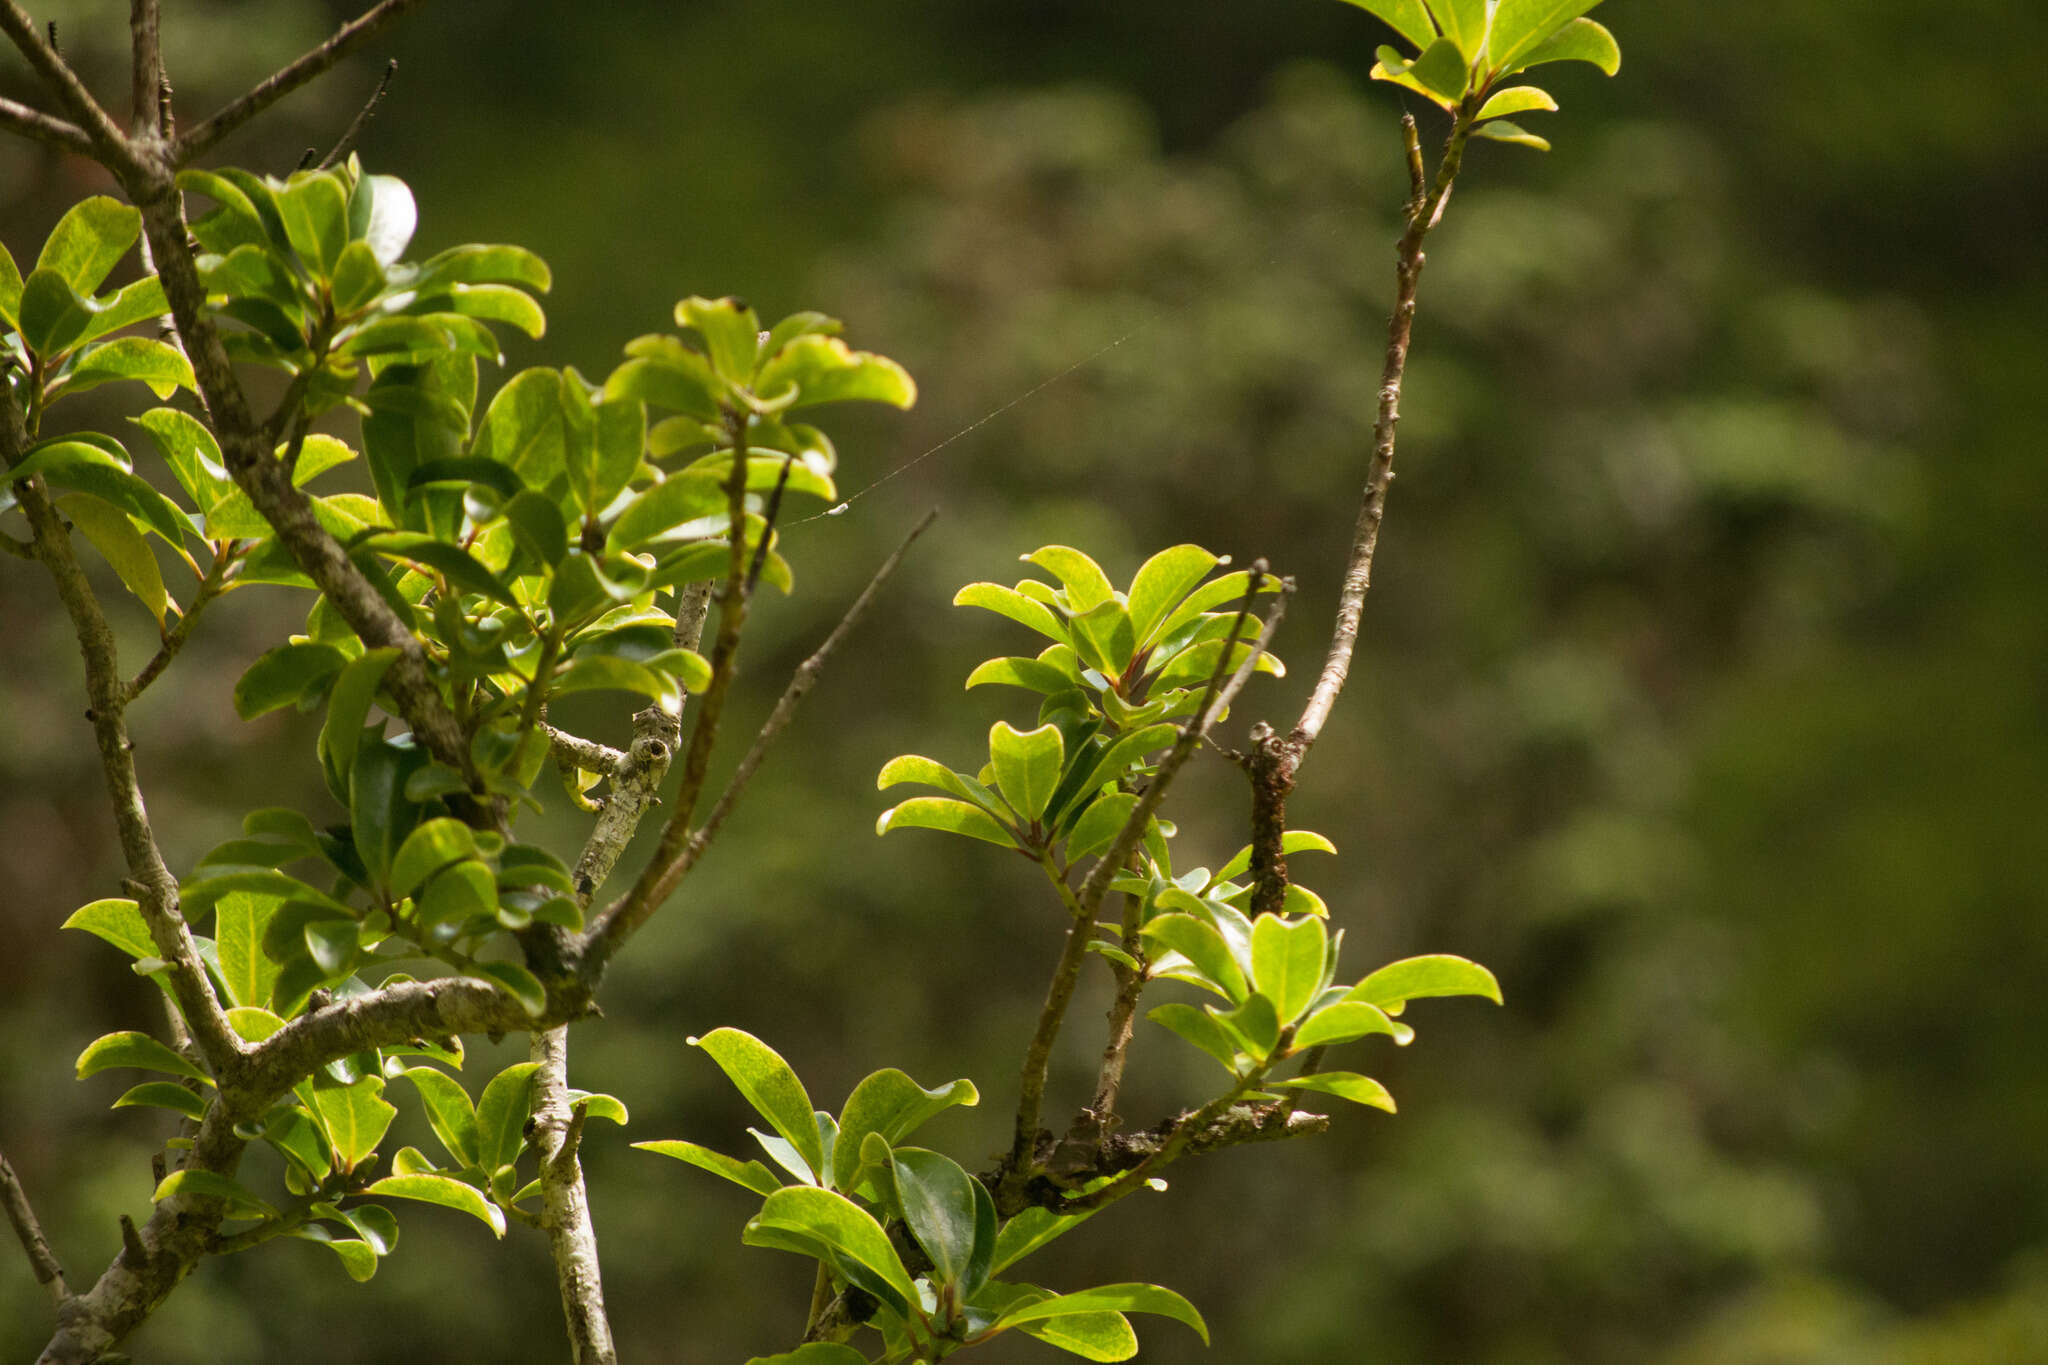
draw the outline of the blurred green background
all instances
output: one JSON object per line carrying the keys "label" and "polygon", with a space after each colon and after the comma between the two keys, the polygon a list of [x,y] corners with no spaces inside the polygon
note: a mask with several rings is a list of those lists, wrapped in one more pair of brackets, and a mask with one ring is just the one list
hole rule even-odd
{"label": "blurred green background", "polygon": [[[1347,972],[1413,951],[1461,951],[1498,970],[1509,1005],[1425,1004],[1415,1047],[1359,1059],[1400,1097],[1401,1116],[1346,1111],[1328,1137],[1185,1164],[1167,1197],[1131,1199],[1031,1265],[1053,1287],[1148,1277],[1189,1293],[1217,1329],[1213,1352],[1169,1324],[1143,1325],[1147,1360],[1507,1365],[2015,1365],[2048,1360],[2048,585],[2042,461],[2048,220],[2048,12],[2023,0],[1616,3],[1600,10],[1627,54],[1620,79],[1559,67],[1553,155],[1478,147],[1425,276],[1399,468],[1356,674],[1291,811],[1344,854],[1296,868],[1347,928]],[[971,1167],[996,1148],[1061,921],[1020,864],[928,834],[873,838],[875,769],[904,750],[966,765],[990,722],[1029,703],[958,687],[975,661],[1020,649],[1021,631],[945,604],[961,581],[1019,576],[1014,556],[1051,540],[1084,546],[1122,579],[1154,548],[1189,539],[1301,579],[1280,648],[1296,673],[1253,686],[1231,723],[1292,719],[1320,653],[1364,465],[1401,194],[1396,90],[1364,82],[1378,24],[1333,0],[819,0],[483,4],[434,5],[220,154],[278,174],[340,130],[392,55],[400,74],[361,144],[367,163],[413,183],[426,247],[516,239],[554,264],[550,337],[511,356],[603,371],[682,294],[740,292],[768,314],[819,306],[919,376],[914,413],[840,418],[843,489],[857,489],[1077,362],[1086,363],[830,518],[788,531],[799,594],[761,610],[740,718],[756,717],[911,519],[936,503],[945,516],[760,776],[736,825],[607,982],[604,1019],[576,1032],[577,1081],[627,1099],[634,1123],[586,1147],[611,1304],[627,1360],[727,1362],[794,1342],[809,1278],[795,1258],[738,1247],[746,1195],[624,1143],[678,1135],[739,1152],[746,1116],[687,1034],[733,1023],[779,1046],[829,1107],[875,1066],[978,1081],[986,1102],[927,1131]],[[162,1119],[107,1109],[116,1081],[72,1082],[71,1059],[97,1033],[154,1022],[146,988],[101,944],[54,927],[120,878],[66,628],[43,574],[0,562],[0,1133],[78,1280],[117,1249],[116,1212],[145,1207]],[[379,1278],[361,1287],[298,1242],[204,1266],[131,1344],[149,1362],[561,1360],[559,1312],[539,1239],[417,1209]],[[228,684],[306,603],[261,589],[230,596],[132,718],[159,835],[180,870],[257,804],[322,803],[306,717],[235,721]],[[322,34],[349,6],[193,2],[168,6],[182,113],[192,119]],[[24,144],[0,144],[0,228],[19,259],[99,172]],[[1139,1033],[1127,1109],[1140,1122],[1206,1097],[1206,1062],[1151,1027]],[[1217,763],[1180,797],[1182,859],[1213,864],[1241,843],[1242,784]],[[122,90],[125,5],[41,5],[101,91]],[[0,1358],[32,1357],[48,1308],[13,1252],[0,1253]],[[1105,990],[1079,1001],[1054,1080],[1064,1106],[1083,1099]],[[541,826],[572,851],[584,826],[559,799]],[[131,661],[150,647],[150,622],[124,601]],[[625,721],[597,707],[582,718],[615,741]],[[11,53],[0,88],[35,95]]]}

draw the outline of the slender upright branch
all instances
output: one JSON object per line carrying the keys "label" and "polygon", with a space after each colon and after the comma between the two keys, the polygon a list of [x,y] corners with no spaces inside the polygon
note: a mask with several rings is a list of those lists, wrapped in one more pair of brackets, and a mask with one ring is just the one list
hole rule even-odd
{"label": "slender upright branch", "polygon": [[130,133],[138,137],[162,132],[162,96],[167,84],[162,55],[159,0],[130,0],[131,66],[131,100]]}
{"label": "slender upright branch", "polygon": [[390,87],[398,68],[397,59],[390,59],[374,91],[327,154],[318,161],[318,169],[328,169],[340,163],[354,148],[361,134]]}
{"label": "slender upright branch", "polygon": [[570,1106],[567,1077],[567,1026],[533,1033],[529,1058],[535,1062],[533,1120],[538,1153],[544,1227],[549,1239],[575,1365],[616,1365],[617,1356],[605,1307],[596,1239],[578,1154],[584,1115]]}
{"label": "slender upright branch", "polygon": [[0,1202],[30,1262],[37,1281],[44,1285],[57,1305],[62,1306],[71,1294],[62,1268],[35,1214],[21,1181],[4,1154],[0,1152]]}
{"label": "slender upright branch", "polygon": [[226,548],[221,548],[192,599],[169,632],[165,634],[158,650],[124,689],[127,700],[133,701],[156,680],[175,658],[189,640],[204,609],[225,591],[229,574],[237,557]]}
{"label": "slender upright branch", "polygon": [[278,101],[324,73],[348,53],[408,11],[421,5],[425,0],[385,0],[343,26],[323,42],[178,138],[175,161],[184,165],[251,120]]}

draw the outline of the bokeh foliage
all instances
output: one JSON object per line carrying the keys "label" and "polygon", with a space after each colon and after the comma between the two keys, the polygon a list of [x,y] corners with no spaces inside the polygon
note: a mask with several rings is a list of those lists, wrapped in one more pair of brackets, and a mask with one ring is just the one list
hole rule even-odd
{"label": "bokeh foliage", "polygon": [[[1402,459],[1356,683],[1292,814],[1343,847],[1346,882],[1316,881],[1362,961],[1444,946],[1496,967],[1510,1007],[1445,1018],[1431,1045],[1460,1066],[1386,1070],[1404,1117],[1353,1116],[1333,1143],[1182,1171],[1175,1183],[1233,1208],[1222,1226],[1133,1201],[1064,1282],[1117,1280],[1166,1253],[1238,1358],[1504,1362],[2045,1360],[2041,1256],[2048,1247],[2048,1089],[2029,1043],[2043,1034],[2041,625],[2040,312],[2040,108],[2017,98],[2048,23],[2022,5],[1972,0],[1930,31],[1924,6],[1741,3],[1610,7],[1629,44],[1629,80],[1562,77],[1551,90],[1583,122],[1548,161],[1489,147],[1430,254]],[[958,920],[1038,958],[1025,876],[867,836],[878,764],[904,749],[972,753],[990,719],[954,691],[963,668],[1011,641],[944,603],[958,581],[1015,576],[1009,554],[1051,540],[1096,546],[1120,582],[1155,547],[1184,539],[1304,575],[1297,623],[1320,618],[1356,499],[1400,189],[1395,92],[1363,82],[1384,31],[1345,6],[979,4],[892,0],[866,6],[434,8],[393,41],[408,72],[364,142],[420,190],[427,250],[468,239],[528,241],[557,267],[549,320],[568,357],[597,371],[678,294],[742,287],[769,313],[815,297],[920,376],[914,434],[841,438],[847,469],[910,457],[1142,324],[1123,344],[785,546],[821,613],[927,501],[946,504],[911,606],[850,651],[687,906],[622,963],[584,1082],[633,1099],[633,1131],[732,1145],[743,1115],[682,1038],[723,1022],[770,1033],[825,1093],[842,1094],[877,1055],[925,1076],[1007,1076],[959,1019],[1018,1035],[1041,983],[986,979]],[[9,870],[0,1032],[87,1039],[113,1021],[147,1027],[145,986],[50,927],[114,876],[84,728],[65,710],[75,667],[42,581],[0,571],[0,647],[25,664],[0,702],[0,819]],[[537,1245],[500,1264],[476,1227],[419,1216],[400,1255],[434,1272],[345,1285],[316,1252],[210,1265],[136,1345],[155,1359],[422,1359],[482,1334],[499,1360],[555,1357],[552,1297],[447,1289],[546,1277]],[[790,1267],[725,1250],[743,1203],[670,1181],[619,1143],[588,1153],[623,1348],[636,1357],[738,1358],[782,1339]],[[114,1160],[149,1120],[0,1052],[0,1113],[58,1237],[98,1261],[148,1176]],[[185,863],[233,832],[241,807],[295,801],[263,745],[312,743],[290,717],[258,730],[195,690],[137,708],[157,817]],[[78,187],[40,152],[11,151],[10,241],[39,234]],[[227,602],[192,650],[231,677],[277,619]],[[588,287],[615,258],[647,262],[646,298],[599,297]],[[988,1109],[946,1118],[955,1151],[1001,1145]],[[25,1275],[0,1276],[0,1323],[41,1321]],[[768,621],[798,655],[824,619]],[[282,174],[299,145],[232,147]],[[385,1308],[345,1340],[335,1327],[376,1294]],[[1164,1335],[1148,1359],[1206,1358]],[[1297,661],[1314,646],[1300,624],[1278,646]],[[1906,53],[1925,92],[1896,93]]]}

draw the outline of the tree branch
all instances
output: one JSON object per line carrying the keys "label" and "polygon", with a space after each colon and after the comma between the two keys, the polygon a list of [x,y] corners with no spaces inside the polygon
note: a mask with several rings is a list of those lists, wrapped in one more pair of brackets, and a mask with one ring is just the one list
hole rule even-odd
{"label": "tree branch", "polygon": [[175,658],[188,641],[204,608],[226,590],[228,574],[237,557],[222,548],[216,555],[192,602],[185,608],[178,621],[164,637],[158,650],[124,689],[126,699],[132,702],[156,680]]}
{"label": "tree branch", "polygon": [[96,154],[94,144],[84,131],[72,124],[10,99],[0,98],[0,127],[57,148],[90,157]]}
{"label": "tree branch", "polygon": [[162,135],[163,95],[167,82],[162,56],[159,0],[130,0],[131,62],[131,104],[130,131],[135,136]]}
{"label": "tree branch", "polygon": [[[4,32],[70,115],[89,145],[84,151],[121,175],[133,170],[138,164],[132,146],[61,56],[15,0],[0,0],[0,32]],[[27,128],[21,129],[33,136],[41,135]]]}
{"label": "tree branch", "polygon": [[63,1270],[35,1214],[21,1181],[4,1154],[0,1152],[0,1200],[30,1262],[37,1281],[46,1287],[55,1303],[61,1307],[71,1296]]}
{"label": "tree branch", "polygon": [[548,1236],[569,1333],[574,1365],[616,1365],[617,1356],[604,1303],[597,1244],[578,1155],[584,1115],[571,1109],[567,1079],[567,1026],[533,1033],[529,1057],[539,1065],[533,1079],[535,1140],[538,1151],[544,1225]]}
{"label": "tree branch", "polygon": [[331,149],[318,163],[318,169],[325,170],[339,164],[352,150],[393,81],[398,67],[397,59],[391,59],[387,63],[384,73],[372,94]]}
{"label": "tree branch", "polygon": [[349,52],[425,0],[386,0],[342,27],[326,41],[271,76],[177,139],[175,160],[180,165],[188,163],[278,101],[327,71]]}

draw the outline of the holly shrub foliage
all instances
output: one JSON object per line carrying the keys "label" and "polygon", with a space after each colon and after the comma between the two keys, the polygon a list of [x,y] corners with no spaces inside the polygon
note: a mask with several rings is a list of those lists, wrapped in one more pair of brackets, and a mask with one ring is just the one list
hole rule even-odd
{"label": "holly shrub foliage", "polygon": [[[179,343],[134,331],[172,308],[158,275],[105,287],[139,237],[142,215],[112,198],[87,198],[57,223],[27,276],[0,250],[0,318],[11,441],[0,515],[21,505],[54,572],[70,553],[33,502],[45,494],[158,622],[169,658],[209,599],[253,587],[315,589],[303,631],[253,661],[233,688],[245,720],[288,706],[323,715],[316,755],[332,804],[251,811],[242,832],[185,868],[174,909],[133,899],[95,900],[66,921],[126,952],[180,1012],[199,969],[251,1057],[296,1019],[427,975],[482,980],[534,1027],[568,1018],[538,945],[579,940],[595,887],[513,829],[552,750],[567,743],[571,801],[596,782],[579,749],[541,723],[551,699],[583,691],[621,693],[661,717],[704,693],[697,735],[710,736],[748,596],[760,581],[792,590],[775,527],[787,497],[836,501],[834,444],[810,411],[836,401],[910,406],[916,386],[894,361],[847,346],[837,320],[803,311],[766,326],[738,299],[690,297],[674,306],[676,332],[638,337],[608,376],[530,367],[484,393],[479,369],[500,366],[499,328],[543,335],[547,265],[516,245],[470,245],[409,259],[417,208],[405,184],[349,161],[278,178],[234,170],[182,170],[190,259],[230,367],[272,371],[283,396],[254,455],[277,463],[335,545],[365,580],[420,651],[367,641],[307,572],[307,540],[255,496],[244,445],[224,454],[221,415],[177,395],[210,387]],[[1359,1071],[1321,1069],[1327,1047],[1414,1036],[1403,1010],[1418,997],[1501,994],[1486,969],[1454,956],[1411,957],[1344,982],[1324,901],[1289,878],[1260,902],[1252,850],[1179,871],[1160,798],[1239,686],[1281,666],[1264,652],[1258,601],[1283,581],[1183,543],[1158,552],[1119,591],[1091,557],[1057,544],[1024,556],[1045,577],[965,586],[956,597],[1038,635],[1037,653],[990,658],[966,679],[1037,695],[1027,728],[998,719],[972,773],[912,754],[888,762],[878,785],[934,788],[886,810],[877,829],[929,828],[994,844],[1039,864],[1069,925],[1068,944],[1027,1062],[1015,1152],[988,1173],[910,1141],[930,1118],[980,1097],[965,1078],[928,1090],[896,1068],[874,1071],[830,1114],[766,1043],[729,1027],[693,1039],[762,1116],[764,1164],[683,1140],[637,1143],[740,1184],[763,1199],[742,1240],[817,1261],[819,1287],[798,1348],[772,1361],[863,1365],[852,1336],[873,1327],[883,1362],[932,1361],[1013,1330],[1094,1361],[1135,1355],[1134,1311],[1207,1327],[1171,1290],[1134,1282],[1061,1293],[1006,1277],[1022,1259],[1137,1187],[1210,1122],[1288,1120],[1305,1094],[1393,1110],[1387,1090]],[[327,1245],[354,1279],[368,1279],[399,1238],[392,1200],[462,1210],[502,1237],[512,1221],[551,1227],[535,1159],[537,1061],[466,1085],[461,1038],[422,1037],[310,1064],[253,1116],[229,1107],[237,1141],[266,1143],[282,1159],[281,1191],[242,1182],[232,1160],[194,1167],[196,1126],[171,1139],[156,1197],[219,1219],[203,1255],[294,1237]],[[1160,1147],[1117,1164],[1044,1160],[1036,1118],[1060,1013],[1090,952],[1108,967],[1131,1010],[1149,985],[1188,992],[1145,1016],[1213,1058],[1226,1074],[1214,1098],[1163,1126]],[[1418,49],[1411,59],[1385,48],[1373,74],[1424,94],[1454,116],[1431,207],[1439,209],[1468,134],[1545,146],[1503,116],[1556,106],[1545,92],[1503,78],[1563,58],[1615,69],[1619,52],[1584,0],[1354,0]],[[208,1121],[236,1081],[201,1064],[203,1050],[125,1031],[92,1042],[76,1069],[159,1072],[113,1101]],[[48,431],[62,399],[117,380],[142,384],[161,402],[120,432]],[[458,739],[431,745],[395,726],[420,670]],[[677,615],[699,583],[720,583],[721,634],[709,660]],[[399,1104],[417,1103],[440,1150],[384,1149]],[[619,1099],[569,1090],[576,1117],[628,1121]],[[360,459],[371,492],[324,491],[322,476]],[[1418,149],[1408,284],[1428,225]],[[161,458],[177,496],[137,474],[132,450]],[[1336,851],[1321,834],[1281,835],[1278,854]],[[190,923],[200,968],[165,946]],[[173,593],[165,562],[193,575]]]}

